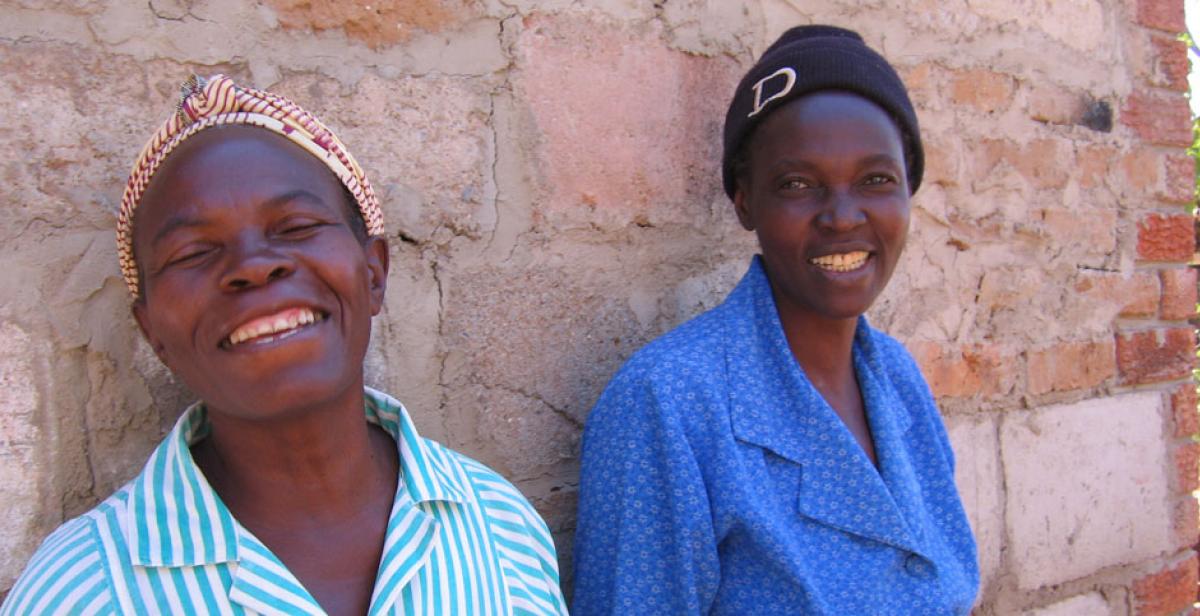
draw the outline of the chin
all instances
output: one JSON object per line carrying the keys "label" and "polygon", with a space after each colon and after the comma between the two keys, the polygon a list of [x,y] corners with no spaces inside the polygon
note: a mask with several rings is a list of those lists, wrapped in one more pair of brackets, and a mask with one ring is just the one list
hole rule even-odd
{"label": "chin", "polygon": [[835,321],[855,319],[864,314],[871,306],[871,302],[856,301],[852,302],[842,302],[818,304],[812,305],[811,310],[814,313],[826,319]]}
{"label": "chin", "polygon": [[320,370],[315,367],[299,370],[286,370],[263,379],[227,379],[203,389],[192,388],[211,410],[251,421],[280,419],[295,413],[301,413],[326,405],[344,396],[349,389],[354,388],[361,390],[361,369],[356,380],[353,374],[335,374],[327,370]]}

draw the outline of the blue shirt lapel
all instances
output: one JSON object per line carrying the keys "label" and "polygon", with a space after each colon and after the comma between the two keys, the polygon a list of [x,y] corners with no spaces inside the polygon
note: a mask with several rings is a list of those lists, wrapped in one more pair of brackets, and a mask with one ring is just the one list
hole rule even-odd
{"label": "blue shirt lapel", "polygon": [[[815,521],[843,531],[917,553],[920,545],[904,520],[909,507],[898,504],[885,478],[904,475],[887,465],[908,464],[901,439],[905,423],[895,415],[908,416],[882,384],[883,373],[878,371],[878,359],[864,354],[860,337],[856,337],[855,360],[873,435],[884,471],[878,472],[841,421],[808,380],[789,350],[760,259],[756,257],[749,272],[722,307],[727,325],[726,354],[730,379],[732,426],[736,438],[801,466],[798,513]],[[865,320],[859,324],[859,332],[866,332]]]}

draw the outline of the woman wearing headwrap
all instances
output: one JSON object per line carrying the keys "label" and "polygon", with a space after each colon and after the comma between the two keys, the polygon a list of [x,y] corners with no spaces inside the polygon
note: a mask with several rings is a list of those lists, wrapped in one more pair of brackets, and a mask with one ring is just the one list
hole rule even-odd
{"label": "woman wearing headwrap", "polygon": [[954,483],[952,451],[931,393],[912,358],[896,340],[870,327],[863,315],[887,283],[907,237],[911,197],[922,179],[923,154],[916,116],[903,84],[892,67],[854,32],[827,26],[803,26],[786,31],[739,83],[726,117],[722,180],[743,227],[756,233],[762,253],[723,303],[638,351],[611,381],[586,422],[575,556],[574,614],[968,614],[979,584],[975,544]]}
{"label": "woman wearing headwrap", "polygon": [[237,86],[225,76],[186,82],[178,110],[143,149],[134,166],[122,202],[117,231],[121,270],[132,294],[135,318],[158,357],[201,399],[182,416],[139,476],[90,512],[63,525],[44,542],[0,609],[0,613],[240,614],[563,613],[554,548],[545,524],[518,491],[489,469],[418,435],[402,404],[385,394],[364,387],[363,365],[373,316],[381,310],[387,278],[388,254],[379,204],[362,170],[334,134],[299,106],[273,94]]}

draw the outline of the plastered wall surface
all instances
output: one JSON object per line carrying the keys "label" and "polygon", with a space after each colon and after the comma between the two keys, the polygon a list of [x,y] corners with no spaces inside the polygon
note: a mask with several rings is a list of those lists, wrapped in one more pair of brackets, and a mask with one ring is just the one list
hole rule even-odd
{"label": "plastered wall surface", "polygon": [[909,345],[938,396],[958,457],[958,481],[979,541],[984,581],[980,614],[1172,614],[1189,607],[1196,596],[1197,455],[1191,318],[1196,300],[1192,224],[1185,48],[1173,36],[1184,27],[1180,0],[721,1],[677,0],[376,0],[350,3],[291,0],[0,0],[0,477],[0,595],[6,592],[41,539],[64,519],[80,514],[128,480],[190,399],[139,339],[115,262],[114,214],[132,157],[176,101],[178,85],[190,72],[221,73],[291,97],[332,125],[367,170],[385,207],[392,254],[391,288],[368,355],[368,382],[404,400],[422,432],[493,466],[525,491],[551,525],[569,579],[580,428],[607,378],[639,345],[721,300],[747,267],[755,238],[739,228],[719,181],[720,133],[725,107],[737,80],[774,38],[792,24],[826,22],[857,28],[901,70],[917,107],[929,156],[925,181],[915,200],[908,250],[871,319]]}

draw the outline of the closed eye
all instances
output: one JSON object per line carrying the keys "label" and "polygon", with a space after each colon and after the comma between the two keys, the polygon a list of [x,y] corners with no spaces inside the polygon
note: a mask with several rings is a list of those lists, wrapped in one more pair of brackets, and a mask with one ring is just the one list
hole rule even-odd
{"label": "closed eye", "polygon": [[326,224],[325,222],[311,219],[289,221],[281,226],[277,232],[281,236],[288,239],[303,239],[310,236]]}
{"label": "closed eye", "polygon": [[198,247],[187,248],[176,253],[169,258],[164,264],[162,269],[173,267],[188,267],[196,265],[202,262],[204,258],[213,252],[214,248],[203,246]]}

